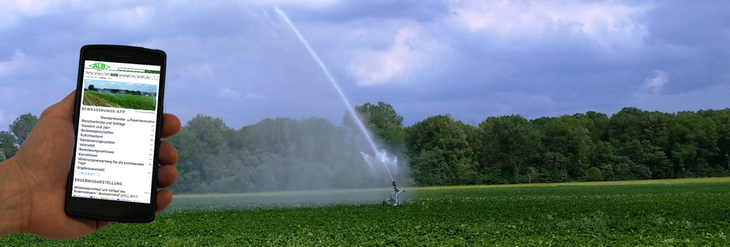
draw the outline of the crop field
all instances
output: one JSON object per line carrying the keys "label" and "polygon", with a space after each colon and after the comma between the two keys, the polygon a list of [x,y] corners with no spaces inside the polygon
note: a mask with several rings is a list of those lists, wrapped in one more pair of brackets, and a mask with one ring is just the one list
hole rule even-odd
{"label": "crop field", "polygon": [[[730,178],[694,179],[530,185],[433,187],[405,189],[403,206],[382,206],[381,202],[389,193],[388,189],[287,192],[177,196],[170,209],[159,215],[153,224],[113,224],[96,233],[67,242],[52,242],[28,235],[15,235],[0,238],[0,246],[37,245],[51,244],[81,246],[142,246],[249,245],[280,246],[284,245],[307,246],[318,245],[355,246],[463,246],[484,245],[515,246],[634,246],[638,245],[681,246],[730,246]],[[379,197],[369,202],[363,198]]]}
{"label": "crop field", "polygon": [[156,102],[155,97],[114,93],[105,93],[85,91],[83,101],[84,105],[101,106],[132,109],[149,110],[156,110]]}

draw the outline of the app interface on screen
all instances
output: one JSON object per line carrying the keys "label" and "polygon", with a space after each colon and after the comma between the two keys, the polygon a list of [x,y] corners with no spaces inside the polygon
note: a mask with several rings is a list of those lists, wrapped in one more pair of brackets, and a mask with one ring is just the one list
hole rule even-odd
{"label": "app interface on screen", "polygon": [[83,88],[76,141],[76,156],[72,190],[72,197],[143,203],[149,204],[154,163],[154,145],[157,107],[160,75],[160,66],[85,60],[83,71]]}

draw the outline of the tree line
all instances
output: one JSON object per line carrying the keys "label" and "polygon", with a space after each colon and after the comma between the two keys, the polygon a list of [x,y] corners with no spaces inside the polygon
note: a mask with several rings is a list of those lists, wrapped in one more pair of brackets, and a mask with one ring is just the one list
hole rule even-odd
{"label": "tree line", "polygon": [[605,114],[591,111],[585,113],[555,117],[544,117],[528,120],[518,115],[490,117],[477,125],[467,125],[448,116],[434,116],[403,129],[405,137],[402,142],[410,159],[412,176],[417,185],[503,184],[508,183],[540,183],[580,181],[624,180],[727,176],[730,150],[730,109],[672,113],[650,112],[631,107],[627,107],[609,117]]}
{"label": "tree line", "polygon": [[[409,126],[403,126],[403,118],[388,103],[356,105],[356,111],[380,147],[400,158],[394,179],[400,183],[419,186],[594,181],[726,176],[730,175],[730,109],[690,111],[673,113],[651,112],[627,106],[611,116],[593,111],[555,117],[543,117],[529,120],[519,115],[489,117],[478,124],[466,124],[447,115],[432,116]],[[184,193],[268,191],[339,188],[384,187],[391,181],[384,171],[369,167],[361,153],[373,156],[373,152],[352,117],[346,112],[341,126],[320,118],[295,119],[285,118],[266,119],[239,129],[228,127],[222,119],[199,115],[189,120],[177,135],[167,139],[178,149],[179,157],[177,165],[179,177],[172,189]],[[26,113],[18,118],[7,131],[0,132],[0,160],[12,156],[29,132],[28,124],[38,120]]]}
{"label": "tree line", "polygon": [[[403,126],[403,118],[388,103],[356,105],[356,111],[380,147],[399,157],[399,170],[394,180],[416,186],[522,183],[551,183],[555,182],[628,180],[730,176],[730,109],[690,111],[671,113],[653,112],[627,107],[610,116],[593,111],[555,117],[543,117],[529,120],[517,115],[490,117],[478,124],[469,125],[445,115],[433,116],[408,126]],[[231,192],[361,187],[366,186],[381,187],[389,182],[385,173],[374,174],[358,153],[371,151],[353,119],[347,112],[340,127],[324,119],[314,118],[297,120],[285,118],[267,119],[237,130],[227,127],[222,120],[200,115],[189,121],[180,133],[169,139],[180,151],[179,167],[181,174],[179,186],[189,186],[183,190],[191,192]]]}

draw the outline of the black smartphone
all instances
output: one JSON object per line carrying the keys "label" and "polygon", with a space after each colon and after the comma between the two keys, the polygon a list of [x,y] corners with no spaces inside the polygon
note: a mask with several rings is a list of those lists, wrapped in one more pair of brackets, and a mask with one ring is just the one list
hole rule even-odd
{"label": "black smartphone", "polygon": [[75,141],[73,158],[67,181],[65,211],[67,215],[97,220],[144,223],[153,221],[155,217],[159,145],[162,125],[166,63],[166,52],[139,47],[110,45],[88,45],[81,48],[74,115]]}

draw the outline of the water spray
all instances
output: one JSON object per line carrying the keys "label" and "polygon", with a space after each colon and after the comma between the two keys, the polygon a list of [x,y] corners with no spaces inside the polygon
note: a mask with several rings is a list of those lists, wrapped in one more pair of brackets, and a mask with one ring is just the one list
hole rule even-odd
{"label": "water spray", "polygon": [[388,157],[386,151],[384,150],[379,151],[381,152],[376,152],[376,157],[374,158],[367,154],[363,152],[360,152],[363,157],[363,158],[368,164],[371,169],[375,169],[373,163],[380,163],[384,165],[392,181],[394,181],[393,177],[388,167],[388,165],[392,165],[392,166],[396,167],[397,163],[397,157],[392,158],[392,159]]}
{"label": "water spray", "polygon": [[345,104],[349,112],[368,141],[375,154],[375,159],[364,153],[360,152],[371,167],[372,167],[371,161],[374,160],[379,161],[386,168],[395,188],[395,182],[388,166],[388,164],[397,165],[397,157],[392,159],[388,158],[384,150],[379,150],[376,146],[366,128],[347,99],[340,87],[336,82],[325,65],[320,59],[313,49],[309,45],[305,38],[300,34],[298,30],[291,22],[286,14],[278,8],[274,8],[280,19],[284,21],[287,25],[295,34],[299,40],[305,47],[317,63],[341,97]]}

